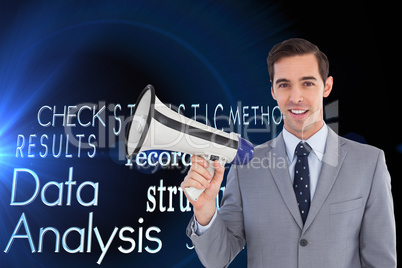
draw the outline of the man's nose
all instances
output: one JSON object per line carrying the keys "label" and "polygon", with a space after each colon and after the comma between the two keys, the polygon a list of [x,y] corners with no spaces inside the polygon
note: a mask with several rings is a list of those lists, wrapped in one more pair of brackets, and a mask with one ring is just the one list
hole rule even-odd
{"label": "man's nose", "polygon": [[303,97],[302,90],[297,86],[293,86],[290,93],[290,102],[295,103],[299,103],[303,101]]}

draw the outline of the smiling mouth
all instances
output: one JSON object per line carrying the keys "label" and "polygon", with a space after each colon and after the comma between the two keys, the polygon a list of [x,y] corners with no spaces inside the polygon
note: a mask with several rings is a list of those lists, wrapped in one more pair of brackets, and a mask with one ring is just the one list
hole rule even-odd
{"label": "smiling mouth", "polygon": [[308,112],[308,110],[297,110],[293,109],[289,111],[291,112],[291,113],[296,115],[300,115],[304,114]]}

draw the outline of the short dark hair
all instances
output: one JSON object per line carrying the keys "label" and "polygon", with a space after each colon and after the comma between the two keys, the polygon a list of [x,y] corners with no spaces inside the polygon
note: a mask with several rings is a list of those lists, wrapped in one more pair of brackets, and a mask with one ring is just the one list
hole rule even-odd
{"label": "short dark hair", "polygon": [[327,57],[324,53],[320,51],[318,47],[312,43],[304,39],[300,38],[293,38],[284,41],[275,45],[270,51],[267,59],[269,76],[270,76],[271,82],[273,82],[274,72],[274,63],[283,57],[287,57],[299,55],[314,54],[318,62],[319,72],[325,84],[327,78],[329,74],[329,62]]}

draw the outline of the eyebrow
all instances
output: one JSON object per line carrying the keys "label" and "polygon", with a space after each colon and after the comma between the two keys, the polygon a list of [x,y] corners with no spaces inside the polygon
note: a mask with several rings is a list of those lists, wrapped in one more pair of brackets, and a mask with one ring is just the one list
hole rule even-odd
{"label": "eyebrow", "polygon": [[[317,80],[317,78],[313,76],[307,76],[300,78],[299,81],[312,80],[318,81]],[[282,82],[290,82],[290,80],[285,78],[279,78],[281,79],[277,79],[275,82],[275,84],[278,84]]]}
{"label": "eyebrow", "polygon": [[317,81],[317,78],[313,76],[305,76],[307,77],[303,77],[299,80],[301,81],[308,80],[313,80]]}
{"label": "eyebrow", "polygon": [[278,84],[282,82],[289,82],[291,81],[285,78],[279,78],[281,79],[277,79],[275,82],[275,84]]}

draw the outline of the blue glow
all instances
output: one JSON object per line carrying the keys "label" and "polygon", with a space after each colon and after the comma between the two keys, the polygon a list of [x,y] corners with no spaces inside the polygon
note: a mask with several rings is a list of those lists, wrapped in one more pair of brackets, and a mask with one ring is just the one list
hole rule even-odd
{"label": "blue glow", "polygon": [[[104,101],[106,118],[112,114],[107,105],[119,103],[123,108],[133,103],[147,83],[154,84],[159,98],[175,104],[210,103],[214,105],[221,103],[226,110],[241,101],[246,105],[275,105],[269,94],[269,81],[265,61],[270,45],[295,34],[288,29],[292,22],[280,15],[281,6],[270,3],[231,1],[227,3],[216,1],[178,1],[171,3],[164,1],[37,1],[29,3],[11,1],[0,13],[0,159],[0,217],[2,224],[0,231],[0,267],[72,267],[99,267],[96,263],[100,253],[94,233],[92,239],[93,248],[91,253],[70,254],[63,251],[54,254],[54,240],[46,240],[44,252],[32,254],[27,240],[15,241],[7,255],[4,250],[20,217],[23,212],[29,224],[36,249],[38,245],[39,229],[43,227],[55,227],[62,233],[72,226],[87,228],[89,212],[93,212],[94,224],[105,238],[112,233],[114,227],[132,226],[136,230],[133,236],[137,240],[139,227],[158,226],[162,231],[158,236],[163,242],[162,250],[156,254],[138,253],[138,249],[126,255],[116,249],[122,241],[116,241],[103,260],[102,267],[186,267],[201,267],[194,252],[186,249],[185,227],[191,216],[191,212],[180,212],[178,208],[179,193],[174,201],[176,212],[162,213],[145,213],[147,189],[152,185],[158,186],[162,178],[167,187],[179,186],[184,175],[177,170],[162,170],[148,174],[131,170],[118,161],[116,151],[108,147],[109,134],[106,130],[105,147],[97,149],[94,159],[87,156],[88,150],[82,149],[80,158],[75,147],[70,145],[68,154],[63,143],[62,154],[57,158],[50,152],[54,133],[59,141],[59,134],[66,135],[59,117],[55,126],[41,127],[37,120],[37,112],[43,105],[56,106],[59,112],[64,106],[77,105],[85,102],[97,104]],[[61,183],[66,187],[70,167],[74,167],[73,179],[78,183],[73,187],[71,206],[50,207],[38,197],[26,206],[10,206],[14,168],[27,168],[36,173],[40,181],[40,191],[49,180]],[[75,196],[78,185],[84,181],[99,182],[99,207],[81,207]],[[25,175],[18,187],[19,198],[28,198],[35,184],[29,177]],[[96,142],[101,143],[97,126],[75,127],[73,133],[86,135],[97,134]],[[43,159],[39,154],[45,147],[39,142],[42,134],[48,134],[49,154]],[[17,149],[17,135],[23,135],[25,140],[22,158]],[[34,157],[28,157],[29,135],[37,135],[33,139]],[[48,204],[56,200],[59,193],[49,186]],[[230,267],[243,267],[246,261],[244,255]],[[66,203],[67,188],[64,188],[62,204]],[[83,192],[84,201],[91,197],[91,193]],[[121,110],[121,116],[128,116],[128,108]],[[69,243],[76,245],[78,239],[73,237]],[[155,248],[155,242],[149,242],[150,247]],[[145,223],[139,223],[138,218],[143,218]],[[190,112],[192,107],[188,106],[186,112]]]}

